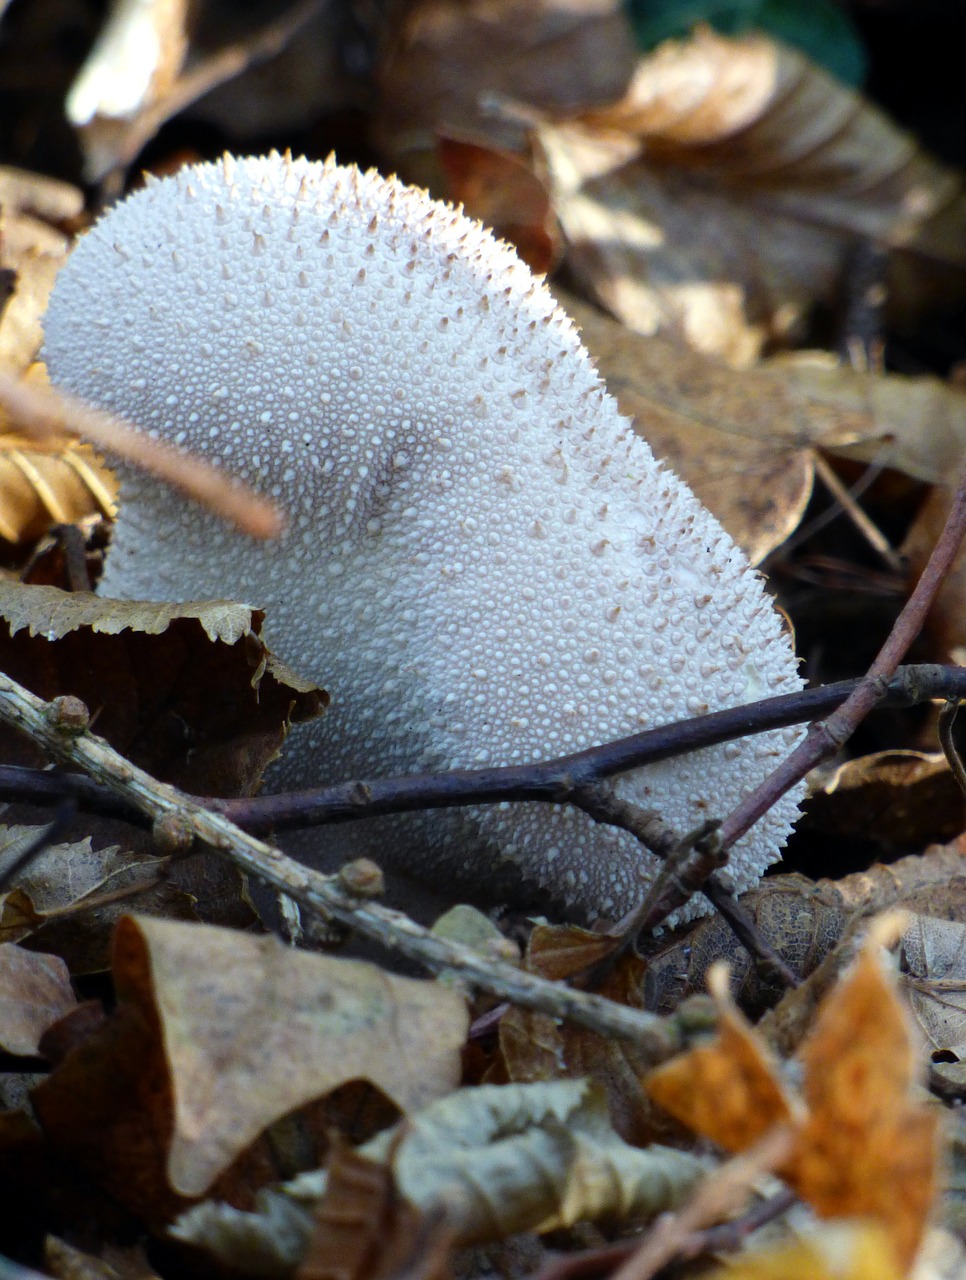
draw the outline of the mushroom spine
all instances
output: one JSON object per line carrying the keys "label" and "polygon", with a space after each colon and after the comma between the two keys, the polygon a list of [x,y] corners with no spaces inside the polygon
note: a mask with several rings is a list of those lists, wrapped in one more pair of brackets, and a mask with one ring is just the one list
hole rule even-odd
{"label": "mushroom spine", "polygon": [[[258,545],[148,477],[122,466],[121,509],[101,591],[119,597],[167,600],[232,597],[265,609],[267,639],[286,661],[331,691],[328,715],[294,733],[273,781],[284,788],[403,772],[528,762],[561,755],[666,722],[801,687],[791,647],[759,578],[714,518],[634,433],[603,386],[571,323],[509,247],[455,210],[376,172],[274,156],[195,166],[142,189],[107,214],[80,242],[56,282],[46,321],[45,355],[53,382],[221,465],[288,509],[290,527],[278,542]],[[569,809],[526,803],[406,817],[375,847],[370,823],[339,827],[335,841],[348,851],[395,855],[417,877],[500,889],[563,906],[580,917],[614,916],[636,903],[655,872],[654,861],[633,838]],[[781,730],[637,770],[620,781],[621,794],[658,811],[681,832],[731,808],[797,740],[798,730]],[[797,811],[797,794],[782,800],[733,851],[732,874],[738,888],[748,888],[777,856]]]}

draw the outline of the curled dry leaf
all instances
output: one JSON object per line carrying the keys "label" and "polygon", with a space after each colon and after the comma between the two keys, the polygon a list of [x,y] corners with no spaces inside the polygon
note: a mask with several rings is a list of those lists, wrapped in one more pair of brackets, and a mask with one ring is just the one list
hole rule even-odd
{"label": "curled dry leaf", "polygon": [[[11,285],[10,297],[0,300],[0,373],[25,378],[30,385],[45,385],[44,366],[33,364],[43,341],[41,321],[55,277],[68,251],[68,238],[51,223],[76,220],[83,208],[83,195],[78,188],[40,176],[0,166],[0,273],[6,273]],[[8,416],[0,411],[0,537],[12,542],[33,540],[54,523],[69,523],[98,512],[111,515],[116,489],[112,476],[88,446],[81,445],[67,434],[41,442],[17,433]]]}
{"label": "curled dry leaf", "polygon": [[467,1019],[462,998],[436,983],[395,977],[369,964],[292,950],[273,938],[163,920],[128,917],[117,926],[114,967],[119,1012],[61,1065],[34,1093],[35,1108],[50,1142],[89,1169],[102,1186],[153,1221],[206,1190],[270,1123],[351,1079],[371,1080],[404,1111],[418,1108],[455,1087]]}
{"label": "curled dry leaf", "polygon": [[[719,959],[728,960],[731,991],[745,1013],[756,1014],[782,1000],[772,1015],[781,1020],[782,1030],[771,1042],[785,1046],[802,1038],[792,1030],[815,1011],[810,975],[824,992],[849,960],[843,958],[849,947],[848,935],[862,917],[897,905],[919,913],[962,920],[966,911],[966,863],[962,838],[947,846],[933,846],[922,855],[912,855],[834,880],[811,881],[797,874],[770,877],[740,899],[761,935],[805,983],[792,994],[766,982],[725,921],[716,916],[702,921],[683,935],[654,946],[647,959],[643,986],[645,1008],[662,1013],[672,1013],[686,997],[704,989],[709,968]],[[771,1014],[758,1027],[772,1038]],[[818,973],[832,959],[831,972]],[[795,1017],[789,1021],[790,1006],[795,1006]]]}
{"label": "curled dry leaf", "polygon": [[71,986],[66,964],[59,956],[25,950],[13,944],[4,943],[0,945],[0,1048],[7,1053],[26,1056],[38,1054],[40,1038],[52,1024],[75,1007],[77,1003]]}
{"label": "curled dry leaf", "polygon": [[[669,1014],[688,997],[704,989],[711,966],[722,959],[728,962],[731,991],[743,1010],[750,1015],[757,1014],[780,999],[785,988],[767,980],[725,920],[717,915],[702,921],[682,937],[672,937],[647,957],[642,990],[646,1009]],[[759,932],[798,976],[804,978],[814,970],[841,938],[849,917],[841,903],[822,894],[808,878],[795,874],[769,877],[759,887],[741,896],[741,903]]]}
{"label": "curled dry leaf", "polygon": [[[644,1151],[625,1145],[610,1126],[603,1090],[587,1081],[559,1081],[549,1084],[484,1086],[454,1094],[365,1145],[359,1153],[369,1159],[391,1162],[397,1193],[426,1216],[442,1215],[459,1243],[492,1240],[524,1230],[548,1231],[594,1217],[650,1217],[679,1204],[709,1168],[707,1160],[656,1145]],[[225,1263],[245,1267],[245,1258],[256,1257],[262,1274],[282,1275],[302,1258],[311,1232],[314,1209],[326,1189],[326,1174],[311,1172],[277,1190],[261,1192],[257,1212],[245,1213],[214,1202],[202,1203],[181,1217],[172,1232],[177,1238],[201,1245]]]}
{"label": "curled dry leaf", "polygon": [[[0,668],[46,699],[69,693],[79,697],[97,717],[97,731],[116,748],[156,776],[197,794],[220,795],[252,794],[267,763],[277,754],[290,724],[314,717],[327,703],[328,695],[277,661],[260,640],[262,614],[227,601],[185,605],[112,601],[84,593],[69,593],[50,587],[0,583]],[[7,759],[25,758],[19,738],[3,735]]]}
{"label": "curled dry leaf", "polygon": [[[635,419],[655,453],[683,477],[757,564],[796,528],[812,491],[813,447],[854,459],[889,465],[917,479],[940,484],[956,471],[966,436],[966,393],[933,378],[855,372],[820,353],[768,362],[753,369],[735,370],[660,336],[644,337],[556,286],[554,292],[581,327],[583,339],[624,412]],[[938,502],[920,540],[923,564],[946,515]],[[953,594],[949,611],[959,602]]]}
{"label": "curled dry leaf", "polygon": [[65,105],[67,118],[77,130],[85,158],[85,180],[91,184],[100,180],[114,168],[139,120],[172,90],[187,53],[186,21],[188,10],[187,0],[114,0],[94,46],[69,91]]}
{"label": "curled dry leaf", "polygon": [[450,1280],[449,1258],[454,1234],[441,1218],[428,1219],[397,1195],[391,1165],[365,1158],[342,1142],[336,1142],[329,1161],[326,1190],[318,1206],[311,1237],[295,1280],[386,1280],[404,1273],[417,1280]]}
{"label": "curled dry leaf", "polygon": [[[144,842],[123,847],[115,844],[97,847],[89,834],[75,841],[63,841],[45,846],[16,876],[15,887],[0,895],[0,941],[7,944],[31,937],[34,945],[57,953],[74,974],[100,972],[109,966],[111,934],[120,916],[135,907],[144,913],[185,920],[196,920],[198,900],[178,884],[177,878],[170,874],[170,858],[160,856]],[[39,826],[0,826],[0,873],[17,861],[20,852],[44,830]],[[211,900],[205,900],[205,910],[211,911]]]}
{"label": "curled dry leaf", "polygon": [[[796,51],[757,34],[730,40],[702,27],[688,41],[668,41],[641,61],[623,98],[567,124],[543,123],[538,130],[554,185],[555,206],[569,246],[568,262],[587,292],[632,327],[644,333],[667,332],[735,364],[750,364],[766,344],[787,338],[815,301],[832,297],[856,235],[958,268],[966,267],[963,236],[966,208],[959,176],[922,153],[915,141],[872,105]],[[611,160],[602,164],[601,140],[610,146]],[[916,300],[904,295],[891,301],[908,308]]]}
{"label": "curled dry leaf", "polygon": [[845,762],[838,767],[809,794],[807,827],[842,837],[869,840],[885,846],[890,852],[898,847],[921,847],[925,842],[951,840],[966,826],[963,795],[943,754],[896,750],[875,753]]}
{"label": "curled dry leaf", "polygon": [[[911,1265],[924,1233],[937,1188],[939,1157],[938,1116],[913,1096],[919,1045],[875,937],[887,927],[884,920],[865,942],[852,969],[823,1001],[799,1055],[803,1070],[802,1103],[785,1092],[762,1041],[732,1006],[723,981],[713,984],[722,1009],[722,1028],[716,1041],[660,1068],[647,1081],[652,1095],[682,1121],[731,1150],[742,1150],[768,1127],[767,1117],[795,1123],[797,1138],[793,1154],[778,1172],[825,1218],[865,1217],[878,1223],[890,1239],[896,1260],[903,1272]],[[762,1098],[771,1102],[763,1125]]]}
{"label": "curled dry leaf", "polygon": [[[502,1016],[499,1026],[500,1055],[508,1078],[517,1083],[589,1076],[605,1089],[614,1128],[625,1141],[642,1146],[655,1138],[654,1109],[640,1088],[640,1076],[655,1063],[630,1042],[607,1039],[578,1026],[514,1006]],[[565,981],[611,955],[613,940],[575,926],[537,925],[530,935],[524,967],[551,980]],[[620,960],[595,991],[629,1007],[642,1008],[643,962],[630,952]]]}
{"label": "curled dry leaf", "polygon": [[958,1061],[966,1058],[966,925],[962,921],[942,920],[929,915],[912,915],[901,939],[901,955],[906,971],[901,981],[918,1024],[932,1052],[955,1057]]}

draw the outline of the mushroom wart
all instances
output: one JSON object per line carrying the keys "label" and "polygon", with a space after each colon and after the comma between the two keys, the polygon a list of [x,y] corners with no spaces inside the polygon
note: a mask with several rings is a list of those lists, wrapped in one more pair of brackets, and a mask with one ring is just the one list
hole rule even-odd
{"label": "mushroom wart", "polygon": [[[512,251],[476,223],[424,193],[372,172],[274,156],[197,166],[146,187],[112,210],[82,239],[58,279],[47,316],[45,355],[54,383],[216,462],[287,508],[290,527],[277,543],[257,544],[149,477],[122,466],[122,507],[101,589],[103,594],[164,601],[231,596],[265,609],[267,639],[286,661],[331,690],[331,711],[293,735],[272,782],[285,788],[406,772],[521,763],[558,756],[680,718],[800,688],[793,652],[759,578],[714,518],[633,432],[603,386],[571,323]],[[615,916],[640,900],[656,865],[633,838],[570,809],[531,803],[409,816],[315,833],[315,843],[402,864],[419,879],[564,907],[577,917]],[[645,767],[621,779],[621,794],[660,812],[680,832],[727,812],[799,738],[792,728]],[[733,851],[733,879],[747,889],[776,857],[798,810],[796,794],[779,803]]]}

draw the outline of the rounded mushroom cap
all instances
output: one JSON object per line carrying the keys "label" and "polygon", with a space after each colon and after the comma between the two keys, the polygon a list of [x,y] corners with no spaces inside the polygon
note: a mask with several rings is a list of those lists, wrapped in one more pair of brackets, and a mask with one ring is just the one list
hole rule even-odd
{"label": "rounded mushroom cap", "polygon": [[[632,431],[604,389],[569,320],[510,248],[453,209],[374,173],[275,156],[194,167],[143,189],[108,214],[82,239],[58,279],[47,316],[45,356],[54,382],[216,462],[279,501],[290,513],[289,531],[275,544],[257,545],[143,475],[122,468],[122,509],[101,591],[156,600],[230,596],[266,609],[269,642],[291,665],[324,683],[334,697],[328,716],[294,735],[276,781],[287,787],[408,771],[516,763],[557,756],[668,721],[800,688],[794,656],[758,577],[713,517]],[[632,838],[567,809],[528,804],[397,819],[386,847],[372,847],[367,823],[338,829],[346,851],[396,852],[418,874],[500,887],[500,868],[537,897],[565,903],[584,916],[613,915],[636,903],[655,864]],[[730,809],[798,739],[786,729],[649,767],[622,779],[621,791],[683,832]],[[734,850],[733,878],[746,888],[778,854],[798,807],[795,795],[782,800]]]}

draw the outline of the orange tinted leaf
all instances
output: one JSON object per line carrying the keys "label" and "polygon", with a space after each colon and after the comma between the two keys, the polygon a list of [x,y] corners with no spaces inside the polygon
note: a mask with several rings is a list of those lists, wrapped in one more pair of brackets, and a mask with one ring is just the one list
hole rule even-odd
{"label": "orange tinted leaf", "polygon": [[824,1217],[865,1217],[879,1222],[888,1234],[903,1265],[910,1265],[920,1242],[937,1188],[939,1117],[925,1105],[911,1100],[909,1091],[916,1077],[917,1043],[908,1013],[898,998],[894,979],[885,971],[874,935],[864,946],[852,970],[823,1003],[812,1032],[800,1053],[805,1069],[804,1093],[810,1111],[788,1177],[802,1196]]}
{"label": "orange tinted leaf", "polygon": [[775,1064],[760,1038],[733,1004],[722,979],[725,969],[716,967],[709,974],[709,983],[720,1009],[718,1033],[710,1044],[701,1046],[657,1069],[646,1079],[649,1095],[684,1124],[730,1151],[743,1151],[773,1126],[794,1120],[796,1106],[780,1084]]}

